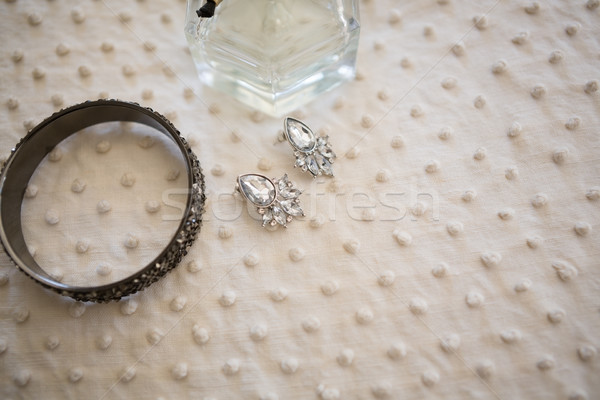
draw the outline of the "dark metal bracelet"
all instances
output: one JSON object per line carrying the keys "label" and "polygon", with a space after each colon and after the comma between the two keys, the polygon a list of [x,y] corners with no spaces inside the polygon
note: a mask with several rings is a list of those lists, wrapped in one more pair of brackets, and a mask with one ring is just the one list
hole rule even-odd
{"label": "dark metal bracelet", "polygon": [[[12,150],[0,173],[0,239],[7,254],[18,268],[41,285],[58,293],[80,301],[106,302],[116,300],[144,289],[176,267],[189,250],[200,229],[205,200],[204,179],[199,162],[186,141],[168,119],[149,108],[145,108],[135,103],[113,100],[98,100],[81,103],[62,110],[54,114],[32,129]],[[27,185],[36,168],[48,153],[60,142],[71,135],[87,127],[110,121],[127,121],[141,123],[162,132],[175,142],[185,160],[189,190],[183,216],[176,232],[167,247],[150,263],[135,273],[119,281],[104,285],[93,287],[70,286],[57,281],[39,266],[28,249],[23,234],[21,223],[21,207]]]}

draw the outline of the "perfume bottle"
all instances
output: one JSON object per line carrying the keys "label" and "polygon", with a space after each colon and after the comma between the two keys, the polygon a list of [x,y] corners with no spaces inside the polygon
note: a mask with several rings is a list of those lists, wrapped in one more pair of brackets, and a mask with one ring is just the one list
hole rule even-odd
{"label": "perfume bottle", "polygon": [[224,0],[211,2],[210,7],[215,12],[213,16],[204,17],[207,4],[202,0],[188,0],[186,17],[185,34],[201,81],[211,87],[231,95],[251,107],[273,116],[281,116],[294,110],[327,91],[354,77],[356,58],[360,32],[358,0]]}

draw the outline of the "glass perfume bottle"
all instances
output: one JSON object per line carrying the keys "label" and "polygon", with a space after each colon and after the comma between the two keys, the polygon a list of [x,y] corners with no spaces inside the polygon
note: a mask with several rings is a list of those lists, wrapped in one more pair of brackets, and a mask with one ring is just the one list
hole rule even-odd
{"label": "glass perfume bottle", "polygon": [[358,0],[222,0],[214,9],[214,17],[200,18],[196,12],[203,6],[204,0],[188,0],[185,32],[200,79],[209,86],[233,96],[242,102],[269,115],[281,116],[294,110],[323,93],[354,77],[360,27],[359,20]]}

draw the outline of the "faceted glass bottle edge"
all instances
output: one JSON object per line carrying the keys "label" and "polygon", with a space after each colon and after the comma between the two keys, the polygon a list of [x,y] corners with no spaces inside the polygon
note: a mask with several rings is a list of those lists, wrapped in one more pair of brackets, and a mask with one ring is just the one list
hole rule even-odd
{"label": "faceted glass bottle edge", "polygon": [[350,15],[343,16],[348,22],[348,37],[343,52],[338,60],[323,67],[288,88],[284,91],[276,92],[252,84],[232,74],[223,74],[211,67],[207,61],[203,59],[201,48],[202,44],[197,37],[201,24],[210,23],[209,19],[200,21],[196,15],[196,9],[202,5],[203,0],[188,0],[185,33],[200,80],[204,84],[220,92],[230,95],[242,103],[254,109],[275,117],[283,116],[314,100],[323,93],[330,91],[344,83],[354,79],[356,72],[356,62],[360,32],[358,1],[352,0],[343,0],[345,13]]}

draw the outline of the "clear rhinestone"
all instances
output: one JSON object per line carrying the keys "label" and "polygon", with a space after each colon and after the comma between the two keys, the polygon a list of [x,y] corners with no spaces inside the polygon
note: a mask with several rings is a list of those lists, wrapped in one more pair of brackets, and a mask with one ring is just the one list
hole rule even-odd
{"label": "clear rhinestone", "polygon": [[273,217],[275,221],[281,225],[286,225],[286,216],[282,209],[281,208],[277,206],[273,206],[272,211]]}
{"label": "clear rhinestone", "polygon": [[280,193],[283,198],[288,199],[295,199],[299,197],[301,193],[301,191],[297,189],[293,188],[286,188],[282,190],[281,189]]}
{"label": "clear rhinestone", "polygon": [[309,170],[313,176],[317,176],[319,173],[319,166],[317,162],[313,156],[307,156],[305,159],[306,164]]}
{"label": "clear rhinestone", "polygon": [[263,207],[270,205],[275,200],[276,192],[273,182],[264,176],[253,174],[239,176],[238,180],[239,188],[241,192],[249,201],[258,206]]}
{"label": "clear rhinestone", "polygon": [[320,168],[322,172],[326,174],[326,175],[333,176],[333,172],[331,164],[327,158],[323,156],[319,153],[318,153],[314,155]]}
{"label": "clear rhinestone", "polygon": [[303,210],[301,209],[299,205],[294,202],[294,200],[285,200],[280,202],[280,204],[282,208],[287,214],[298,217],[300,216],[304,216]]}
{"label": "clear rhinestone", "polygon": [[264,213],[262,216],[262,225],[264,226],[270,223],[273,219],[273,214],[271,210],[269,209],[265,209]]}
{"label": "clear rhinestone", "polygon": [[292,145],[297,149],[303,152],[308,152],[313,150],[317,144],[317,140],[314,134],[310,128],[300,121],[289,117],[285,119],[285,129],[286,135]]}

